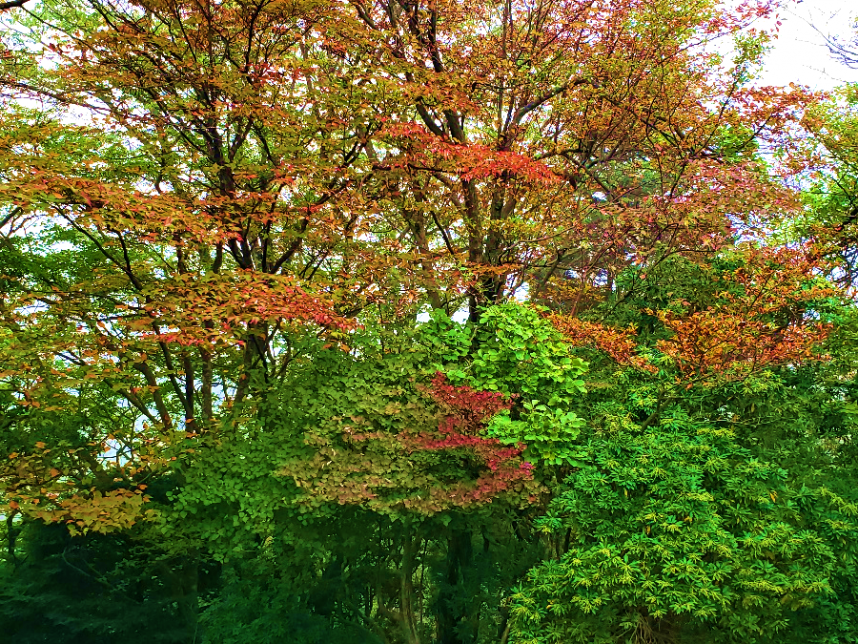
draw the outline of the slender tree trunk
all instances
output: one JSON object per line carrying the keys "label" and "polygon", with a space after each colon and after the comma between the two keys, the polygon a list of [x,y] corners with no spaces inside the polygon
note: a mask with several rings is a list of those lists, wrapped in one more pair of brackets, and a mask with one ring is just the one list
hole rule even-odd
{"label": "slender tree trunk", "polygon": [[406,538],[403,550],[403,560],[401,569],[400,592],[400,612],[403,630],[408,644],[420,644],[418,626],[414,609],[414,596],[413,577],[415,569],[416,557],[420,547],[420,536],[414,537],[409,533]]}
{"label": "slender tree trunk", "polygon": [[457,529],[451,532],[448,543],[444,584],[439,597],[439,605],[437,615],[437,644],[471,644],[472,638],[462,635],[459,628],[469,617],[467,607],[468,599],[465,595],[465,572],[472,560],[472,536],[470,530]]}

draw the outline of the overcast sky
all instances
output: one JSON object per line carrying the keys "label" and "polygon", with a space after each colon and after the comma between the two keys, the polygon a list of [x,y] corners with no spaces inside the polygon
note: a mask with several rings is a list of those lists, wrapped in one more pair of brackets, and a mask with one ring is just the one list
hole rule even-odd
{"label": "overcast sky", "polygon": [[832,58],[825,45],[823,36],[812,28],[811,23],[822,32],[848,38],[854,36],[855,18],[858,14],[858,0],[804,0],[800,2],[791,1],[780,13],[781,26],[779,35],[768,57],[767,64],[759,83],[770,85],[786,85],[792,82],[808,85],[813,89],[826,90],[847,82],[858,82],[858,69],[849,69]]}

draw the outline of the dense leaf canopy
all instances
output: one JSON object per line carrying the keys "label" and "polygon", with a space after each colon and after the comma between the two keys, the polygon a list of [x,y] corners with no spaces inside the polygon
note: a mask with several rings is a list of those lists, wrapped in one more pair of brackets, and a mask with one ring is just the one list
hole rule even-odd
{"label": "dense leaf canopy", "polygon": [[858,310],[854,300],[858,255],[858,95],[852,86],[825,97],[799,87],[762,87],[754,81],[771,36],[759,26],[774,17],[775,3],[702,0],[18,0],[0,4],[0,533],[0,630],[16,643],[158,642],[192,644],[294,644],[845,643],[858,641],[858,453]]}

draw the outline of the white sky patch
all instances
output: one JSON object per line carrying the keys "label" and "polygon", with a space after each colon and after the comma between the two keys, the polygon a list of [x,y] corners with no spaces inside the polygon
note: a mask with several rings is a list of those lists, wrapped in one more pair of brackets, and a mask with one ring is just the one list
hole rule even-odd
{"label": "white sky patch", "polygon": [[840,37],[848,42],[855,36],[855,20],[858,15],[858,4],[852,0],[800,0],[796,2],[790,2],[779,12],[780,30],[766,59],[764,67],[756,83],[760,85],[784,86],[794,83],[808,86],[811,90],[830,90],[840,85],[858,82],[858,69],[850,69],[832,57],[826,45],[823,34]]}

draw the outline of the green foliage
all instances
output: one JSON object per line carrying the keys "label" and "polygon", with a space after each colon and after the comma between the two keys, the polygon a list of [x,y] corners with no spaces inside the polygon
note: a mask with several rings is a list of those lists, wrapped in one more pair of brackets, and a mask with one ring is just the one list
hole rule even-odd
{"label": "green foliage", "polygon": [[0,620],[5,641],[33,644],[59,641],[65,644],[86,644],[95,641],[113,644],[154,642],[160,644],[174,644],[191,641],[194,629],[193,617],[187,612],[180,567],[124,537],[95,535],[71,538],[63,527],[32,522],[14,527],[14,539],[19,543],[14,560],[4,560],[0,566]]}
{"label": "green foliage", "polygon": [[[438,354],[459,361],[444,367],[453,382],[465,383],[478,390],[498,391],[508,396],[515,396],[516,403],[512,409],[495,417],[487,429],[487,434],[508,445],[526,444],[524,455],[531,462],[553,466],[574,462],[576,451],[575,442],[584,421],[572,410],[585,391],[583,376],[588,364],[575,355],[573,348],[548,321],[540,317],[540,308],[505,303],[482,312],[478,328],[471,338],[437,316],[431,330],[437,337],[452,340],[453,346],[437,346]],[[471,345],[477,348],[469,352]]]}
{"label": "green foliage", "polygon": [[[851,369],[841,362],[854,351],[846,325],[828,339],[828,349],[836,354],[831,362],[767,367],[738,379],[724,371],[688,378],[654,347],[672,336],[659,319],[639,309],[654,301],[661,307],[694,307],[721,290],[704,266],[673,260],[641,285],[626,277],[633,290],[609,312],[623,325],[632,320],[640,326],[638,352],[651,354],[658,371],[618,367],[615,362],[593,355],[592,383],[578,413],[588,419],[574,467],[558,487],[546,514],[535,522],[552,545],[554,555],[535,567],[511,595],[512,642],[532,644],[555,642],[799,642],[854,641],[853,623],[858,502],[852,469],[855,425]],[[737,265],[728,258],[715,264],[714,280]],[[822,313],[835,319],[846,312],[830,301]]]}
{"label": "green foliage", "polygon": [[[501,497],[517,505],[537,491],[536,483],[522,480],[507,488],[494,479],[478,450],[491,448],[494,437],[504,444],[528,446],[518,465],[550,449],[564,451],[583,422],[568,408],[581,394],[584,365],[546,322],[526,306],[508,305],[488,309],[483,316],[490,322],[479,330],[438,318],[414,330],[370,328],[350,335],[351,352],[317,346],[308,351],[312,357],[292,366],[287,379],[277,384],[266,400],[257,403],[253,421],[235,420],[197,443],[184,473],[185,485],[173,498],[170,515],[181,520],[193,515],[193,530],[223,554],[244,549],[235,534],[248,531],[265,537],[275,516],[283,513],[303,520],[331,514],[341,504],[354,504],[376,512],[408,516],[412,512],[435,514],[469,503],[466,495],[495,484]],[[508,412],[485,420],[487,425],[458,446],[422,448],[422,437],[436,435],[447,411],[434,398],[432,381],[439,369],[477,390],[495,390],[525,403],[513,405],[514,421]],[[481,343],[473,362],[456,358],[476,337]],[[551,410],[530,398],[539,395],[555,407]],[[228,507],[231,520],[226,522],[214,517]]]}
{"label": "green foliage", "polygon": [[593,642],[638,641],[648,628],[681,642],[707,634],[709,641],[782,641],[796,611],[827,599],[832,592],[829,579],[839,570],[842,545],[856,540],[858,506],[818,485],[811,488],[796,481],[796,473],[755,456],[754,451],[740,446],[734,431],[694,422],[682,409],[668,409],[657,426],[607,428],[590,438],[580,467],[569,477],[540,524],[552,538],[565,542],[565,551],[560,558],[537,566],[513,596],[518,642]]}

